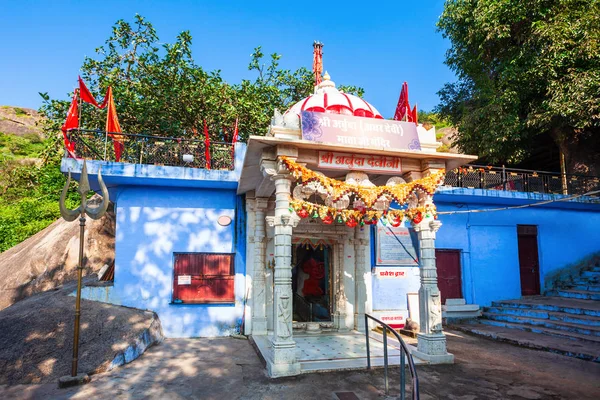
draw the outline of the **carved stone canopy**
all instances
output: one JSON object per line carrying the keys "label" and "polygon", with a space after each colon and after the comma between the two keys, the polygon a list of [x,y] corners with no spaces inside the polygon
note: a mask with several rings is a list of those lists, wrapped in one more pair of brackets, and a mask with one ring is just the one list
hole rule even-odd
{"label": "carved stone canopy", "polygon": [[[322,200],[325,205],[339,210],[348,209],[352,204],[352,208],[357,209],[365,205],[358,199],[351,201],[350,195],[344,195],[335,201],[331,196],[331,193],[317,182],[310,182],[305,185],[296,185],[292,193],[293,198],[297,200],[306,200],[312,197]],[[369,179],[366,173],[358,171],[351,171],[346,174],[345,181],[347,183],[364,187],[373,187],[375,186]],[[391,204],[392,198],[386,195],[382,195],[374,205],[373,208],[380,211],[387,210]],[[391,186],[406,182],[402,177],[395,176],[388,179],[387,184]],[[323,173],[315,172],[321,175]]]}

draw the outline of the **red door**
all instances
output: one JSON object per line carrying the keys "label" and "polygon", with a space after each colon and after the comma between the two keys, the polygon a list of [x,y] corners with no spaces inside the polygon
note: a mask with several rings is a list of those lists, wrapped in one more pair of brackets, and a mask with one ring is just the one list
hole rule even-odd
{"label": "red door", "polygon": [[436,249],[436,264],[438,279],[438,286],[441,293],[441,298],[442,304],[445,304],[447,298],[451,299],[462,298],[460,257],[460,250],[454,250]]}
{"label": "red door", "polygon": [[521,293],[523,296],[534,295],[540,295],[539,265],[537,239],[537,226],[529,225],[517,225],[518,241],[518,247],[520,271]]}

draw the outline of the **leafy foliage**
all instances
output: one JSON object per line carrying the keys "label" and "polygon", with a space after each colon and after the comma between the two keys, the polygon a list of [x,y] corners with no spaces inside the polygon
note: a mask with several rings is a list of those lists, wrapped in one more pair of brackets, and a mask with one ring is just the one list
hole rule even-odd
{"label": "leafy foliage", "polygon": [[[112,33],[104,45],[96,49],[97,57],[84,59],[81,74],[96,99],[102,99],[108,86],[112,86],[120,123],[124,132],[153,134],[175,137],[191,136],[196,132],[202,134],[203,120],[207,120],[213,141],[231,141],[235,119],[239,118],[240,140],[245,140],[249,134],[265,134],[275,107],[282,111],[313,92],[313,73],[304,67],[293,71],[280,68],[281,54],[271,54],[266,62],[261,47],[254,49],[248,69],[256,74],[256,78],[231,84],[224,81],[219,70],[208,72],[194,62],[191,50],[192,38],[188,31],[181,32],[173,44],[161,44],[152,25],[138,14],[132,24],[121,19],[112,27]],[[47,139],[42,143],[31,138],[20,138],[4,135],[0,136],[0,251],[4,251],[49,225],[59,217],[58,201],[65,179],[59,168],[62,151],[62,136],[60,129],[66,117],[70,99],[52,99],[46,92],[40,92],[43,102],[40,112],[44,118],[40,123]],[[81,128],[104,129],[107,112],[83,103]],[[341,90],[361,96],[365,93],[362,88],[351,86],[340,86]],[[25,164],[19,160],[26,157],[36,157],[42,159],[38,164]],[[68,199],[69,207],[76,205],[75,183]]]}
{"label": "leafy foliage", "polygon": [[418,110],[418,122],[424,125],[424,127],[428,128],[428,126],[433,126],[437,129],[445,128],[451,125],[448,120],[443,117],[438,113],[434,112],[429,112],[422,110]]}
{"label": "leafy foliage", "polygon": [[[198,132],[202,133],[203,121],[207,122],[213,141],[230,141],[235,120],[239,119],[240,140],[245,140],[249,134],[264,134],[275,109],[283,110],[313,92],[313,76],[311,71],[303,67],[293,71],[280,68],[281,55],[275,53],[270,55],[267,62],[260,46],[254,49],[248,69],[256,73],[255,80],[243,80],[239,83],[231,84],[224,81],[219,70],[207,72],[193,60],[191,48],[192,37],[188,31],[180,33],[173,44],[161,44],[153,25],[137,14],[132,24],[123,20],[117,21],[106,43],[96,49],[97,57],[85,59],[82,68],[82,77],[98,100],[102,98],[108,86],[112,86],[120,123],[124,132],[154,134],[173,137],[186,137]],[[46,130],[56,132],[63,120],[68,107],[68,101],[51,100],[46,93],[39,93],[45,99],[41,111],[49,120]],[[83,104],[81,127],[93,129],[103,128],[105,121],[105,111]],[[364,92],[362,88],[351,86],[342,86],[342,90],[360,95]]]}
{"label": "leafy foliage", "polygon": [[22,137],[21,136],[9,135],[0,132],[0,160],[11,160],[20,158],[35,157],[43,150],[45,146],[40,137],[33,133],[27,134]]}
{"label": "leafy foliage", "polygon": [[[48,159],[45,164],[30,158],[39,156],[42,152],[47,143],[35,143],[35,148],[27,139],[3,134],[0,141],[3,157],[0,161],[0,252],[4,251],[15,245],[44,228],[60,217],[58,202],[65,180],[59,168],[59,158]],[[76,206],[77,198],[73,189],[77,186],[73,183],[73,188],[69,191],[68,202],[69,207]],[[16,146],[16,153],[9,152],[12,146]],[[23,156],[20,151],[26,152]]]}
{"label": "leafy foliage", "polygon": [[440,91],[441,103],[436,110],[458,128],[458,146],[464,151],[477,154],[493,162],[501,161],[518,162],[526,156],[537,135],[550,133],[562,150],[575,156],[583,146],[600,133],[600,22],[600,2],[596,0],[534,0],[524,3],[518,0],[447,0],[437,28],[453,43],[446,56],[446,63],[457,74],[458,82],[446,84]]}

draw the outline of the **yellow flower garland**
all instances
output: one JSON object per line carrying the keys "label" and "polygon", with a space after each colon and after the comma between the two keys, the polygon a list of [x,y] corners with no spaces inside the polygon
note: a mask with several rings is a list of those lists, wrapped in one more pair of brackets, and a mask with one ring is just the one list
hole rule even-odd
{"label": "yellow flower garland", "polygon": [[433,195],[437,187],[443,182],[445,174],[445,170],[441,170],[427,177],[410,182],[391,186],[383,185],[385,186],[364,187],[359,185],[346,183],[317,173],[297,163],[293,160],[285,156],[281,156],[281,160],[296,179],[300,179],[303,184],[314,181],[319,182],[331,195],[333,201],[337,201],[343,196],[347,194],[354,194],[364,202],[367,208],[371,208],[382,195],[387,194],[399,204],[405,204],[412,193],[416,191],[420,190],[430,195]]}
{"label": "yellow flower garland", "polygon": [[363,187],[358,185],[354,185],[321,175],[297,163],[288,157],[282,156],[281,160],[297,180],[301,180],[302,184],[315,181],[319,182],[332,196],[335,202],[346,194],[354,194],[364,202],[366,206],[365,210],[341,209],[313,203],[304,200],[294,199],[290,200],[290,208],[300,216],[318,218],[329,223],[333,222],[333,218],[340,219],[349,226],[354,226],[359,223],[373,224],[380,220],[396,226],[405,218],[418,224],[424,217],[437,217],[436,209],[433,204],[401,210],[389,209],[384,211],[371,209],[375,202],[383,195],[391,196],[398,204],[405,204],[411,194],[420,190],[432,196],[437,187],[443,182],[445,171],[441,170],[431,176],[407,183],[390,186]]}

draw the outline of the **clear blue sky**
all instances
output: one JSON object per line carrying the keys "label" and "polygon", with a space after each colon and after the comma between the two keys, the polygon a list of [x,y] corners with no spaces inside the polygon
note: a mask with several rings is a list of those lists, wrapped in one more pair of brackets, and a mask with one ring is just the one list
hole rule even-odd
{"label": "clear blue sky", "polygon": [[170,43],[181,30],[190,30],[193,37],[193,48],[195,61],[208,70],[221,69],[224,79],[233,83],[252,76],[247,67],[253,48],[261,44],[266,55],[275,52],[283,54],[282,67],[293,69],[312,65],[312,42],[317,39],[324,43],[324,67],[336,83],[360,85],[366,89],[365,98],[387,118],[393,115],[402,82],[408,81],[411,104],[418,103],[419,109],[431,110],[438,102],[437,92],[444,83],[455,79],[453,74],[443,63],[445,51],[450,45],[436,31],[435,24],[443,9],[443,0],[405,1],[318,2],[256,1],[113,1],[3,1],[0,10],[0,104],[36,108],[42,104],[38,92],[48,92],[52,98],[63,98],[74,87],[84,56],[94,56],[94,49],[104,43],[110,34],[112,26],[117,19],[132,20],[137,12],[153,24],[161,41]]}

